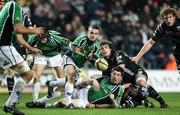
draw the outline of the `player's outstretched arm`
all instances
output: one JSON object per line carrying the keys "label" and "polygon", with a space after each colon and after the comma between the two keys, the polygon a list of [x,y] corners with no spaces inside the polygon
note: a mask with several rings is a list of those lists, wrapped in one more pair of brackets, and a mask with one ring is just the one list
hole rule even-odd
{"label": "player's outstretched arm", "polygon": [[28,44],[23,38],[22,34],[17,34],[17,40],[16,40],[19,44],[28,49],[28,51],[29,51],[34,54],[41,54],[42,52],[40,49],[36,48],[33,47]]}
{"label": "player's outstretched arm", "polygon": [[39,34],[39,35],[44,33],[44,31],[42,27],[26,28],[24,25],[20,24],[14,24],[13,27],[14,27],[14,31],[20,34]]}
{"label": "player's outstretched arm", "polygon": [[144,45],[137,55],[135,57],[131,58],[132,61],[136,63],[138,63],[144,54],[149,51],[151,47],[155,44],[155,41],[151,39],[149,39]]}

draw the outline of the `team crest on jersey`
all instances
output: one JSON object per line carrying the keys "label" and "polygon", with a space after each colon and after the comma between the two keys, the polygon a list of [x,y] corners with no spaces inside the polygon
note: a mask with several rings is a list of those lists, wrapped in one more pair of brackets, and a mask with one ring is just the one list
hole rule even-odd
{"label": "team crest on jersey", "polygon": [[122,57],[121,55],[116,58],[116,59],[118,63],[122,63],[123,62]]}
{"label": "team crest on jersey", "polygon": [[16,17],[15,19],[16,21],[20,21],[20,17]]}

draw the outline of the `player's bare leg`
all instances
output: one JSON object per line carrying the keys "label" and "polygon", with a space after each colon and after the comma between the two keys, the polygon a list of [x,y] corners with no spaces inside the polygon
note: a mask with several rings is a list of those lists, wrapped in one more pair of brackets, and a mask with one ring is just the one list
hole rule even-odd
{"label": "player's bare leg", "polygon": [[13,90],[10,96],[5,104],[4,109],[5,112],[7,112],[19,115],[24,115],[24,113],[19,111],[20,110],[16,109],[15,104],[19,95],[21,94],[24,89],[26,84],[33,78],[34,81],[36,79],[35,76],[34,72],[30,70],[30,69],[26,62],[24,60],[22,63],[15,65],[17,66],[12,67],[12,69],[13,69],[20,73],[21,77],[22,78],[18,78],[14,85]]}

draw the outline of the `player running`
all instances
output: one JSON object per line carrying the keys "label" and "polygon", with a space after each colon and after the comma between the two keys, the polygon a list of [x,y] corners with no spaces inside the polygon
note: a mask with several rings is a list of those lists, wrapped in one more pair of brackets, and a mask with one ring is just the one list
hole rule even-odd
{"label": "player running", "polygon": [[[20,95],[24,88],[25,84],[29,82],[32,78],[35,78],[34,73],[32,72],[27,64],[22,57],[12,45],[12,35],[13,31],[20,34],[28,34],[26,33],[33,34],[42,34],[43,32],[42,28],[36,28],[30,29],[26,28],[23,24],[23,17],[21,5],[22,7],[26,2],[26,0],[15,0],[17,1],[13,1],[7,2],[0,12],[0,60],[1,58],[0,67],[0,73],[3,74],[3,71],[8,68],[11,68],[17,71],[21,76],[22,77],[18,79],[15,84],[12,92],[4,107],[4,111],[7,112],[18,115],[24,115],[24,113],[19,111],[15,106],[15,103],[17,99],[18,95]],[[36,54],[40,54],[41,50],[31,47],[22,37],[22,35],[18,35],[18,42],[25,47],[30,51]]]}
{"label": "player running", "polygon": [[[37,101],[40,89],[40,78],[45,67],[47,66],[55,69],[57,77],[59,77],[55,79],[64,82],[63,84],[65,84],[65,80],[66,79],[61,77],[63,77],[62,63],[63,61],[61,51],[63,48],[64,47],[68,47],[70,44],[70,40],[66,39],[67,38],[62,37],[59,35],[60,33],[56,31],[52,30],[47,30],[45,29],[43,35],[31,35],[28,40],[29,44],[42,50],[42,54],[40,55],[36,55],[34,58],[34,70],[37,76],[37,79],[35,83],[34,81],[33,88],[33,93],[32,91],[33,97],[33,104],[34,103]],[[32,103],[30,102],[31,103],[26,103],[27,106],[30,106]],[[59,92],[57,96],[56,94],[56,97],[60,95],[60,93]],[[58,79],[61,78],[63,78],[62,79]]]}

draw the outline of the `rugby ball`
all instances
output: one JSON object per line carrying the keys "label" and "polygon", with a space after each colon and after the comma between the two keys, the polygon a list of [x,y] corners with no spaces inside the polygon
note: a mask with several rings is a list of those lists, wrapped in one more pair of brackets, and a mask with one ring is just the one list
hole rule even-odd
{"label": "rugby ball", "polygon": [[95,67],[99,70],[102,71],[104,71],[108,69],[108,61],[107,63],[106,59],[102,58],[98,58],[95,63]]}

